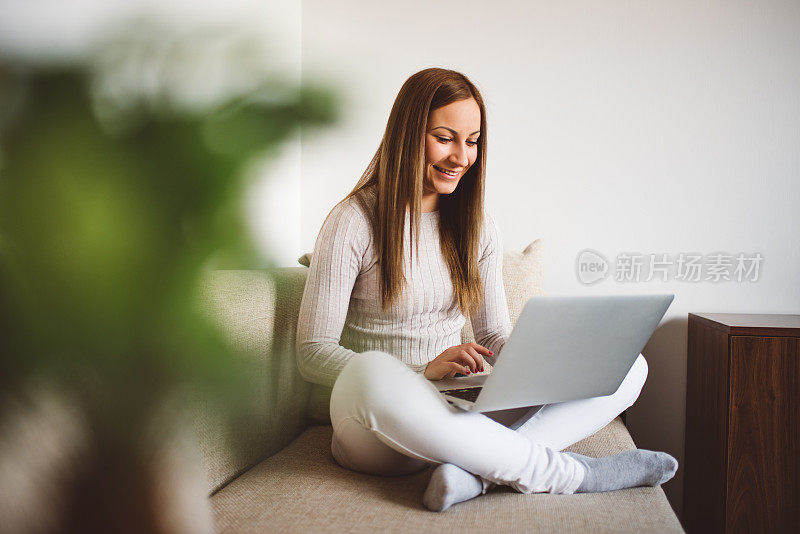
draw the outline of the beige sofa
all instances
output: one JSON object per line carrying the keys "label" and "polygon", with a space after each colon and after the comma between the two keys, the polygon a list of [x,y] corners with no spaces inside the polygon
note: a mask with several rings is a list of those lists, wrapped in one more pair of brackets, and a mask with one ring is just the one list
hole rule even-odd
{"label": "beige sofa", "polygon": [[[485,495],[438,513],[427,511],[420,501],[431,471],[430,467],[416,474],[397,477],[370,476],[346,470],[335,463],[330,451],[331,429],[328,413],[330,389],[304,382],[297,369],[294,353],[296,325],[307,269],[303,266],[262,271],[215,271],[205,283],[204,306],[220,324],[232,344],[257,358],[263,391],[258,401],[255,418],[244,418],[239,426],[225,427],[209,412],[198,418],[198,429],[216,524],[219,532],[321,532],[428,531],[647,532],[684,532],[660,487],[643,487],[604,493],[568,495],[522,494],[498,485]],[[537,240],[521,252],[506,251],[504,258],[504,281],[513,323],[528,297],[542,294],[541,241]],[[567,449],[596,457],[613,454],[636,447],[619,417],[602,430]],[[464,342],[473,340],[468,320],[463,335]]]}

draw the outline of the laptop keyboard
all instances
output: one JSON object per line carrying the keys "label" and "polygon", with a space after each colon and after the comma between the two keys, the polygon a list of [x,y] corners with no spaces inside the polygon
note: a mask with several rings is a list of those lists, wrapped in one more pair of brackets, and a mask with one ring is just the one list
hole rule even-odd
{"label": "laptop keyboard", "polygon": [[477,397],[482,389],[482,386],[475,386],[471,387],[456,389],[442,390],[440,393],[467,400],[472,402],[476,401]]}

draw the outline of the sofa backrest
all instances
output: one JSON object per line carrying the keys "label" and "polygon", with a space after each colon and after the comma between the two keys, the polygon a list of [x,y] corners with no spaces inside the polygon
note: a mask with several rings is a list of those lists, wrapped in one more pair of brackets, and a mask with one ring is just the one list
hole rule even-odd
{"label": "sofa backrest", "polygon": [[[237,422],[222,421],[210,406],[201,401],[196,416],[198,435],[211,491],[218,489],[249,467],[277,452],[291,441],[309,424],[329,424],[330,388],[306,382],[299,373],[295,358],[295,341],[298,315],[308,269],[304,266],[258,271],[215,271],[208,274],[203,289],[203,301],[206,311],[223,330],[230,344],[240,352],[257,360],[264,388],[255,401],[252,415]],[[516,323],[523,306],[530,297],[542,294],[542,241],[537,239],[522,252],[504,251],[503,278],[512,324]],[[468,319],[462,333],[462,342],[475,341],[471,326]]]}

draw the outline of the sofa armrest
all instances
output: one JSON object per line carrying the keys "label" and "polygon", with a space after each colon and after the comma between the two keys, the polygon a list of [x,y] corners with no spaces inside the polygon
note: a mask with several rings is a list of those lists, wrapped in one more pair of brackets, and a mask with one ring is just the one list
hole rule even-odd
{"label": "sofa armrest", "polygon": [[306,269],[300,267],[268,270],[221,270],[208,273],[203,283],[201,297],[204,310],[220,328],[231,347],[254,363],[257,383],[252,404],[248,404],[246,413],[237,414],[234,420],[225,420],[208,399],[198,399],[194,418],[210,489],[214,491],[251,466],[277,452],[294,439],[307,426],[310,385],[300,376],[295,359],[295,335],[300,302],[306,278]]}

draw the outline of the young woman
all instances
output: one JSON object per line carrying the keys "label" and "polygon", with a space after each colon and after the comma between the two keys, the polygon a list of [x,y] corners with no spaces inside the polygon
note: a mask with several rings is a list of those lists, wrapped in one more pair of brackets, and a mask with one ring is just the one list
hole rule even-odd
{"label": "young woman", "polygon": [[[403,84],[393,106],[381,144],[355,189],[329,212],[317,239],[301,304],[297,337],[299,371],[308,381],[332,387],[330,410],[333,432],[331,448],[335,460],[345,468],[376,475],[408,474],[437,463],[422,502],[436,512],[481,494],[494,484],[508,485],[523,493],[546,492],[565,494],[660,484],[670,479],[677,468],[676,459],[665,453],[638,449],[599,460],[561,450],[599,430],[636,401],[647,375],[647,363],[641,354],[614,395],[534,407],[509,428],[481,413],[465,412],[450,406],[429,381],[483,371],[485,362],[495,363],[511,330],[502,278],[502,243],[495,223],[483,208],[487,133],[485,105],[477,88],[461,73],[433,67],[414,74]],[[460,334],[468,315],[477,342],[462,344]]]}

